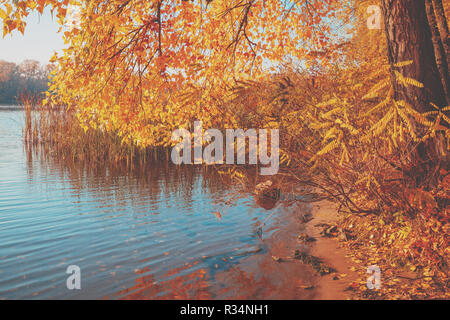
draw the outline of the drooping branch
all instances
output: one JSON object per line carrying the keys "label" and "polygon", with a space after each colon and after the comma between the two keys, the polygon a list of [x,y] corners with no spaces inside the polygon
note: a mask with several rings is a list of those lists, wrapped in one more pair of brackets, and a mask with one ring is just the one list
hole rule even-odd
{"label": "drooping branch", "polygon": [[161,12],[161,8],[162,0],[159,0],[157,6],[157,14],[158,32],[158,55],[161,56],[162,54],[162,46],[161,42],[162,36],[162,29]]}

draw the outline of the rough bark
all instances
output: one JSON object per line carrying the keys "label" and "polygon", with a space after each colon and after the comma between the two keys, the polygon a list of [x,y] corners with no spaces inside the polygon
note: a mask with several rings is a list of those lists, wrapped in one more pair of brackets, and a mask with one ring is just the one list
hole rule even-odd
{"label": "rough bark", "polygon": [[[425,5],[425,0],[381,0],[384,17],[385,31],[388,42],[388,56],[392,69],[392,84],[394,88],[394,98],[397,100],[404,100],[414,106],[417,111],[422,112],[431,111],[430,101],[441,107],[446,104],[446,99],[439,72],[437,67],[431,32],[426,14]],[[393,70],[396,70],[406,77],[412,78],[422,83],[425,88],[421,88],[411,85],[405,86],[397,81]],[[413,64],[400,68],[394,68],[395,63],[413,60]]]}
{"label": "rough bark", "polygon": [[448,67],[446,53],[442,41],[439,29],[436,20],[435,12],[433,8],[432,0],[426,0],[426,11],[429,24],[432,36],[432,41],[435,55],[436,59],[436,63],[439,71],[444,92],[446,99],[446,105],[450,105],[450,99],[449,95],[450,89],[450,82],[448,72]]}
{"label": "rough bark", "polygon": [[433,0],[433,5],[436,17],[436,21],[440,31],[441,39],[442,42],[446,53],[447,59],[447,65],[450,66],[450,37],[448,25],[447,20],[445,15],[445,11],[443,7],[442,0]]}
{"label": "rough bark", "polygon": [[[435,50],[432,39],[432,33],[426,11],[426,0],[381,0],[384,17],[385,31],[388,44],[388,56],[391,67],[391,75],[394,92],[394,99],[407,101],[420,113],[433,110],[430,102],[441,107],[446,105],[446,97],[436,59]],[[427,186],[436,185],[439,174],[439,168],[448,167],[449,153],[443,154],[441,145],[442,135],[438,131],[436,139],[430,139],[419,144],[412,155],[413,167],[411,173],[416,179],[416,185]],[[405,76],[416,80],[424,84],[423,88],[409,85],[406,87],[396,80],[394,69]],[[413,64],[400,68],[395,68],[395,63],[413,60]]]}

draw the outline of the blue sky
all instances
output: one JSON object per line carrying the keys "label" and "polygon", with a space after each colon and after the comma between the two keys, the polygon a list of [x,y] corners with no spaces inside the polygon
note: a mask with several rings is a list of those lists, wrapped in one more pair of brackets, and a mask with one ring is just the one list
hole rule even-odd
{"label": "blue sky", "polygon": [[27,25],[24,36],[20,32],[16,32],[3,38],[0,28],[0,60],[4,60],[19,63],[27,59],[35,59],[43,64],[47,64],[54,51],[60,51],[64,47],[64,43],[62,39],[62,34],[58,34],[59,25],[56,18],[52,17],[49,10],[45,10],[43,15],[41,16],[36,12],[31,13],[27,18]]}

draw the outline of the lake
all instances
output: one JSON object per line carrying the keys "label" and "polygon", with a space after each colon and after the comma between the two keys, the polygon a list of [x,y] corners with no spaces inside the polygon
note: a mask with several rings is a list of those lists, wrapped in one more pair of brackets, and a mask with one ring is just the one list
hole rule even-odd
{"label": "lake", "polygon": [[[252,195],[246,194],[223,183],[213,169],[197,166],[177,167],[168,162],[156,162],[130,170],[125,168],[113,168],[106,165],[92,168],[66,163],[56,157],[46,157],[25,148],[22,136],[23,112],[12,107],[0,107],[0,299],[145,299],[260,298],[286,297],[288,289],[281,295],[274,286],[289,286],[289,277],[280,280],[275,264],[268,269],[264,267],[274,262],[267,253],[269,248],[282,243],[281,237],[289,226],[296,232],[298,227],[289,220],[292,211],[299,208],[277,206],[269,211],[257,206]],[[77,265],[81,271],[81,290],[69,290],[66,285],[67,267]],[[290,273],[302,271],[297,267]],[[243,277],[252,284],[244,284]],[[260,226],[263,230],[262,234],[257,231]]]}

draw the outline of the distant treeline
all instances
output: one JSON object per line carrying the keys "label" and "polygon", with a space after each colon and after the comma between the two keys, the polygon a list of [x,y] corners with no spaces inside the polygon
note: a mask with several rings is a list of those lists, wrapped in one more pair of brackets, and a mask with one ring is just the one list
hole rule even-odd
{"label": "distant treeline", "polygon": [[25,93],[37,97],[42,96],[48,87],[48,76],[53,67],[52,65],[43,66],[42,67],[38,61],[30,60],[26,60],[19,64],[17,64],[0,60],[0,104],[17,104],[21,95]]}

